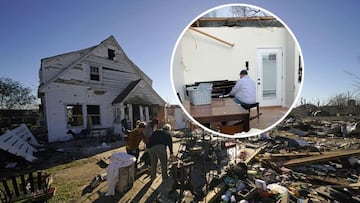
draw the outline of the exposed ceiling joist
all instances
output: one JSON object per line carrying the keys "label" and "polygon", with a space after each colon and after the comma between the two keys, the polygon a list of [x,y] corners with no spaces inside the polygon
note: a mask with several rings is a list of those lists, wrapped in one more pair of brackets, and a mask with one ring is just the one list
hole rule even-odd
{"label": "exposed ceiling joist", "polygon": [[227,45],[231,47],[232,47],[236,44],[228,42],[212,35],[207,33],[195,28],[191,27],[189,29],[197,32],[211,38]]}

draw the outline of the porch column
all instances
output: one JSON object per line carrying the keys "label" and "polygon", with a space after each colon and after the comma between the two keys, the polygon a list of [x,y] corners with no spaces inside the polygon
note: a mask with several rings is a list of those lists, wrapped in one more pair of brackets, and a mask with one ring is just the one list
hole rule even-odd
{"label": "porch column", "polygon": [[130,127],[133,128],[134,128],[133,119],[133,112],[132,105],[131,104],[127,104],[128,110],[128,119],[130,122]]}
{"label": "porch column", "polygon": [[85,104],[82,105],[83,121],[83,128],[92,128],[92,126],[89,126],[89,122],[87,110],[87,105]]}
{"label": "porch column", "polygon": [[145,121],[144,116],[143,108],[140,104],[139,106],[140,120],[143,121]]}
{"label": "porch column", "polygon": [[149,113],[149,107],[147,106],[145,106],[145,121],[149,121],[150,120]]}

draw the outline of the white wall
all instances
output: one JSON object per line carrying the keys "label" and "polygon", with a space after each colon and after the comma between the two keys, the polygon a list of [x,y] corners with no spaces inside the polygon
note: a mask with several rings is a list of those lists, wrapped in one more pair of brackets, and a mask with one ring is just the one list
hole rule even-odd
{"label": "white wall", "polygon": [[292,104],[294,100],[296,95],[295,94],[295,74],[296,66],[295,62],[296,56],[295,50],[296,44],[295,46],[295,41],[293,40],[291,35],[287,35],[287,39],[286,37],[287,42],[286,47],[286,51],[287,57],[285,61],[284,74],[286,75],[285,82],[285,86],[286,88],[284,90],[285,96],[284,98],[285,106],[290,107]]}
{"label": "white wall", "polygon": [[175,109],[175,130],[187,128],[186,127],[188,119],[186,115],[184,113],[180,107],[176,108]]}
{"label": "white wall", "polygon": [[239,79],[239,71],[245,68],[245,62],[249,60],[249,75],[256,78],[255,63],[256,65],[256,48],[261,48],[284,47],[286,42],[285,41],[286,30],[283,28],[271,28],[271,30],[264,28],[251,28],[229,27],[217,27],[213,28],[196,28],[198,29],[234,44],[236,44],[232,47],[212,39],[194,31],[190,30],[185,33],[181,42],[183,53],[182,51],[183,63],[187,69],[184,73],[185,83],[187,84],[199,81],[214,80],[220,80],[224,79],[235,80]]}
{"label": "white wall", "polygon": [[186,71],[186,67],[182,63],[182,56],[181,45],[180,43],[175,51],[173,58],[172,76],[173,80],[173,84],[176,91],[180,95],[182,102],[185,98],[184,85],[184,71]]}
{"label": "white wall", "polygon": [[42,62],[41,66],[43,70],[42,73],[43,73],[42,77],[42,82],[46,83],[47,81],[51,79],[58,74],[66,67],[76,60],[81,57],[80,53],[68,53],[70,54],[65,54],[53,57],[47,58],[42,60]]}
{"label": "white wall", "polygon": [[[65,133],[69,129],[75,130],[75,132],[79,131],[87,126],[86,105],[100,105],[101,126],[94,125],[93,127],[112,127],[113,115],[113,110],[111,102],[115,96],[109,93],[109,92],[102,95],[98,95],[94,94],[93,90],[89,89],[84,86],[78,86],[59,84],[54,83],[48,87],[47,93],[45,94],[47,103],[46,102],[46,106],[48,125],[48,134],[49,142],[67,140],[73,138]],[[83,105],[83,126],[77,127],[67,127],[66,106],[70,104],[76,104]]]}
{"label": "white wall", "polygon": [[[90,66],[95,66],[100,68],[100,74],[104,74],[102,68],[104,67],[121,71],[122,72],[117,72],[111,71],[111,74],[103,77],[105,81],[99,81],[105,83],[110,81],[106,81],[107,78],[111,80],[120,75],[126,75],[124,83],[128,84],[128,80],[129,81],[135,80],[141,77],[144,80],[151,86],[153,81],[140,69],[133,63],[131,62],[121,48],[118,48],[116,41],[111,38],[97,46],[86,59],[82,61],[75,65],[71,70],[67,70],[67,72],[61,76],[61,79],[74,79],[87,82],[94,82],[89,80],[89,76]],[[40,71],[40,82],[45,83],[54,77],[85,55],[91,48],[87,48],[89,49],[85,49],[56,56],[42,59],[41,65],[42,71]],[[112,49],[115,50],[115,56],[114,60],[108,60],[108,49]],[[118,81],[118,78],[114,79]]]}

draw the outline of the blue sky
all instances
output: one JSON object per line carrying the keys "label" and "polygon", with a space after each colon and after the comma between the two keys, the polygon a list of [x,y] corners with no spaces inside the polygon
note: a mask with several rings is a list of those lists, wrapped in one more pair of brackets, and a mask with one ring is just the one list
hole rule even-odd
{"label": "blue sky", "polygon": [[207,10],[220,5],[231,3],[242,3],[254,5],[265,9],[274,14],[287,24],[297,38],[304,56],[304,69],[305,78],[301,96],[309,101],[317,99],[324,101],[335,94],[354,91],[353,79],[345,70],[360,75],[360,26],[358,22],[360,18],[360,2],[355,0],[339,1],[318,0],[288,1],[273,0],[269,1],[234,1],[218,0],[196,1],[187,0],[175,1],[158,0],[146,1],[93,1],[67,0],[63,1],[35,0],[30,1],[20,0],[0,0],[0,77],[9,77],[33,89],[35,95],[39,83],[38,73],[41,58],[48,57],[93,46],[112,35],[117,39],[119,43],[131,60],[153,79],[153,86],[163,99],[171,103],[176,103],[176,98],[171,88],[170,69],[170,62],[173,49],[177,39],[185,27],[196,17]]}

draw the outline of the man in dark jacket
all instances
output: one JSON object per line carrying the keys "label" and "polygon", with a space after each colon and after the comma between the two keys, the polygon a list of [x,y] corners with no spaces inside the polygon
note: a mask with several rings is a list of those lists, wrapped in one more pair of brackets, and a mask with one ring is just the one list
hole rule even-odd
{"label": "man in dark jacket", "polygon": [[165,124],[162,129],[156,130],[151,136],[147,145],[147,149],[149,153],[151,161],[151,180],[154,180],[156,177],[156,169],[158,161],[159,160],[160,160],[161,168],[162,180],[165,181],[168,179],[167,169],[167,160],[168,162],[166,146],[167,147],[169,148],[171,158],[173,158],[173,145],[171,135],[170,133],[171,127],[169,124]]}

